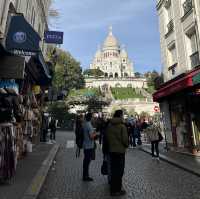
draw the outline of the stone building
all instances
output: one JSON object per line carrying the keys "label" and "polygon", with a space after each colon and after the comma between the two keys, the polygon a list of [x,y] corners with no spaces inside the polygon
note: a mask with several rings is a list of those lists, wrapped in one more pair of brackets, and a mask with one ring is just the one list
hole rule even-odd
{"label": "stone building", "polygon": [[[4,39],[6,36],[9,22],[10,16],[17,14],[23,14],[23,15],[26,20],[40,36],[42,39],[44,36],[44,31],[49,29],[48,28],[48,13],[51,1],[52,0],[1,0],[0,5],[0,39]],[[40,45],[41,48],[44,52],[46,47],[43,41],[44,40],[41,40]]]}
{"label": "stone building", "polygon": [[161,51],[162,68],[164,76],[164,83],[156,93],[154,93],[154,101],[159,102],[163,113],[166,133],[168,142],[174,147],[183,150],[187,149],[198,150],[200,149],[200,107],[199,109],[200,98],[199,94],[200,88],[200,56],[199,52],[200,48],[200,0],[157,0],[157,9],[159,17]]}
{"label": "stone building", "polygon": [[112,29],[110,26],[109,31],[109,32],[102,46],[97,51],[90,66],[90,69],[99,69],[104,72],[104,76],[100,78],[94,78],[92,77],[86,78],[86,87],[100,87],[106,84],[107,85],[111,87],[126,87],[141,88],[145,88],[147,87],[147,83],[145,78],[136,78],[134,73],[133,62],[129,59],[128,54],[125,48],[121,46],[119,42],[113,34]]}

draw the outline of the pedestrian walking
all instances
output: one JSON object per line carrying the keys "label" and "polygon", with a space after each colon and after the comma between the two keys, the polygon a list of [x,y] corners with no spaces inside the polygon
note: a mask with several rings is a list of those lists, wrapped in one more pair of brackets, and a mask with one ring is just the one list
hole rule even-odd
{"label": "pedestrian walking", "polygon": [[91,123],[92,115],[92,113],[87,113],[85,117],[85,120],[83,126],[83,134],[84,132],[83,143],[84,154],[83,165],[83,181],[93,181],[93,180],[89,175],[89,170],[90,162],[95,159],[95,140],[97,137],[97,135]]}
{"label": "pedestrian walking", "polygon": [[56,143],[56,122],[55,118],[52,117],[50,123],[49,124],[50,134],[50,138],[52,142]]}
{"label": "pedestrian walking", "polygon": [[110,192],[111,196],[118,196],[126,194],[126,191],[122,189],[122,180],[124,172],[125,164],[125,155],[126,149],[128,146],[128,135],[127,130],[124,124],[123,117],[123,111],[118,109],[115,113],[108,126],[106,135],[108,143],[109,148],[111,172]]}
{"label": "pedestrian walking", "polygon": [[41,140],[42,142],[46,142],[47,140],[48,128],[49,124],[48,119],[48,115],[45,113],[43,113],[42,116],[42,135]]}
{"label": "pedestrian walking", "polygon": [[[160,133],[160,129],[156,124],[152,124],[144,131],[147,133],[147,137],[151,143],[151,152],[153,160],[155,157],[158,161],[159,159],[159,142],[162,141],[163,138],[161,132]],[[153,153],[156,152],[156,155]]]}
{"label": "pedestrian walking", "polygon": [[133,134],[134,138],[134,142],[133,142],[135,146],[136,144],[135,138],[136,140],[137,138],[137,145],[140,145],[138,146],[142,145],[141,136],[141,126],[139,121],[137,120],[135,124],[134,131],[134,136]]}

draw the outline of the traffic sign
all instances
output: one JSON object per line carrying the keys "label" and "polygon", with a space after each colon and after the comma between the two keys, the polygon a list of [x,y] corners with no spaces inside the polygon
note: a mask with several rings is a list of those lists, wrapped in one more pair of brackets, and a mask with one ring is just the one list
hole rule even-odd
{"label": "traffic sign", "polygon": [[159,106],[154,106],[154,110],[155,112],[159,112],[160,110]]}

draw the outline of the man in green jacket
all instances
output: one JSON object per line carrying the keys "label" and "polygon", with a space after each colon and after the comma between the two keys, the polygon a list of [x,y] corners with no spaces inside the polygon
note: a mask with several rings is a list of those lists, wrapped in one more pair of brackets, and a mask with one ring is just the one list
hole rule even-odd
{"label": "man in green jacket", "polygon": [[125,155],[126,149],[128,146],[128,135],[126,127],[124,124],[123,117],[123,111],[118,109],[115,113],[108,126],[106,134],[106,138],[108,143],[110,159],[111,175],[110,192],[111,196],[118,196],[126,194],[125,190],[122,190],[122,178],[124,173],[125,163]]}

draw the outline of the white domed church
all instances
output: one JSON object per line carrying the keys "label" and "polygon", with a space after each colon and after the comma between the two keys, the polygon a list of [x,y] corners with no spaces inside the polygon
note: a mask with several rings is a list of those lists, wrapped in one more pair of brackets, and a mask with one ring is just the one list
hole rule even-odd
{"label": "white domed church", "polygon": [[147,86],[146,79],[144,78],[135,78],[134,70],[133,66],[133,62],[129,59],[128,54],[124,47],[121,47],[118,41],[115,36],[114,37],[112,30],[112,26],[111,28],[110,26],[108,35],[105,40],[102,46],[98,48],[98,49],[95,55],[91,64],[90,65],[90,69],[99,69],[104,72],[104,76],[100,78],[94,78],[90,77],[86,78],[86,87],[100,87],[106,84],[111,87],[125,87],[142,88],[146,88]]}

